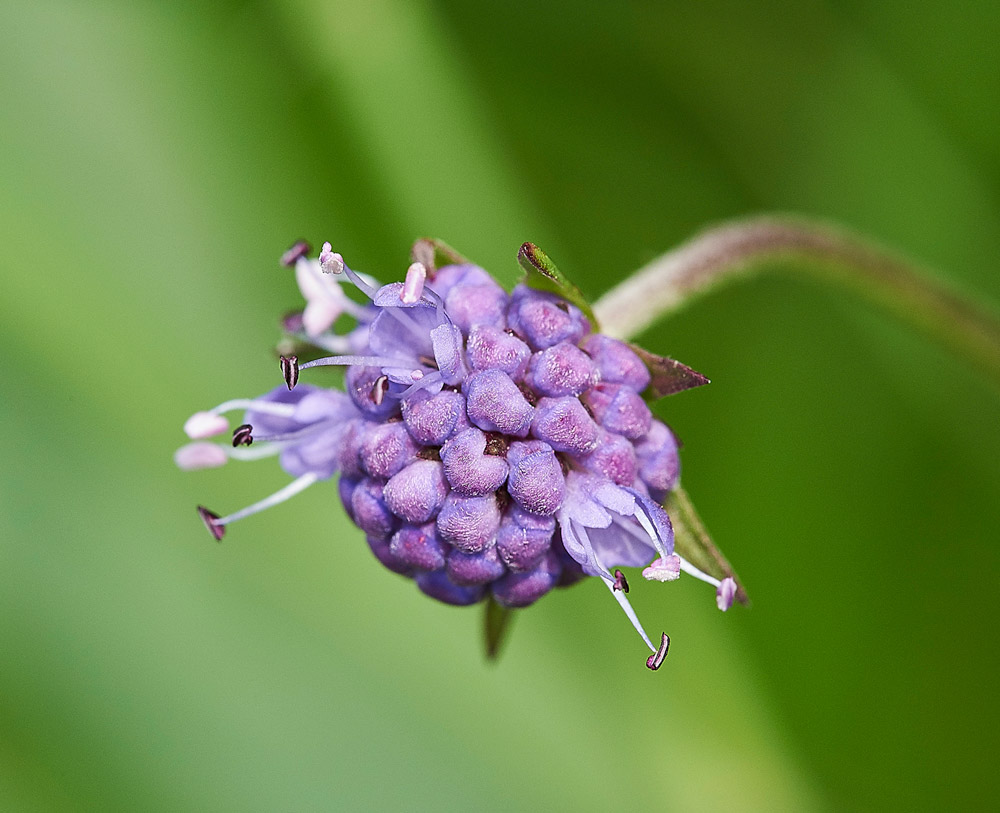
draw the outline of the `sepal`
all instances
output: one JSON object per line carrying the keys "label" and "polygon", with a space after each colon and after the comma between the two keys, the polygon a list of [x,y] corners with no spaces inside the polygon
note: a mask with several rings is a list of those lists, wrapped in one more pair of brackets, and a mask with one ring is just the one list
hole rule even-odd
{"label": "sepal", "polygon": [[736,600],[745,605],[749,603],[749,598],[739,578],[726,558],[714,543],[709,535],[685,490],[678,484],[668,495],[665,501],[665,507],[670,517],[674,532],[674,551],[689,563],[705,573],[719,580],[731,578],[736,582]]}
{"label": "sepal", "polygon": [[488,595],[484,603],[484,624],[483,628],[485,653],[488,660],[493,661],[497,660],[502,647],[509,631],[514,611],[510,608],[504,606],[495,600],[492,595]]}
{"label": "sepal", "polygon": [[656,400],[689,389],[710,383],[710,379],[682,363],[675,360],[652,353],[635,344],[628,345],[641,359],[651,374],[650,384],[642,394],[647,401]]}
{"label": "sepal", "polygon": [[525,242],[518,251],[518,261],[525,273],[524,284],[531,288],[556,294],[580,309],[590,322],[594,333],[599,332],[598,322],[590,305],[577,287],[562,274],[551,259],[533,243]]}
{"label": "sepal", "polygon": [[422,263],[426,269],[432,279],[437,269],[447,265],[469,264],[471,261],[444,242],[435,238],[421,238],[414,242],[411,251],[411,261]]}

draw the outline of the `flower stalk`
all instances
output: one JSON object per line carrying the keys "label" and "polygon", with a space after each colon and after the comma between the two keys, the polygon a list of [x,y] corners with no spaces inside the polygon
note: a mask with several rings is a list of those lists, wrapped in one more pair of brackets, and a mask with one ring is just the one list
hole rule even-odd
{"label": "flower stalk", "polygon": [[850,232],[821,223],[792,217],[765,216],[716,226],[651,262],[608,292],[593,305],[604,334],[626,339],[635,337],[661,319],[724,284],[770,269],[791,269],[852,290],[932,337],[985,374],[996,388],[1000,389],[1000,317],[993,309],[979,303],[901,257]]}

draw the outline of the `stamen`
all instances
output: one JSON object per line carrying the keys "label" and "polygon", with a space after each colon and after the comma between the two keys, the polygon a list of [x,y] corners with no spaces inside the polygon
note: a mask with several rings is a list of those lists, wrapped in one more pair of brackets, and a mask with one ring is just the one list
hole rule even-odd
{"label": "stamen", "polygon": [[654,560],[650,565],[643,569],[642,574],[645,579],[663,582],[676,580],[680,574],[680,557],[675,554],[672,554],[666,557],[661,557]]}
{"label": "stamen", "polygon": [[655,671],[661,666],[668,652],[670,641],[669,637],[666,633],[662,633],[660,645],[654,654],[648,657],[646,664],[649,669]]}
{"label": "stamen", "polygon": [[309,487],[319,479],[319,475],[312,471],[302,475],[285,487],[260,501],[221,519],[212,513],[212,523],[216,526],[225,526],[237,520],[242,519],[279,504],[289,499]]}
{"label": "stamen", "polygon": [[345,266],[342,255],[338,253],[333,252],[330,242],[324,242],[319,257],[321,269],[324,273],[331,274],[342,274]]}
{"label": "stamen", "polygon": [[623,591],[625,593],[629,593],[629,586],[626,578],[623,572],[619,569],[615,569],[614,574],[615,579],[614,581],[613,590]]}
{"label": "stamen", "polygon": [[721,583],[718,579],[702,571],[680,556],[680,569],[684,572],[716,587],[720,587]]}
{"label": "stamen", "polygon": [[296,404],[278,403],[261,399],[232,399],[217,406],[210,412],[221,413],[236,410],[251,410],[278,417],[290,418],[294,416]]}
{"label": "stamen", "polygon": [[423,263],[419,262],[414,262],[409,267],[406,273],[404,284],[400,293],[400,300],[405,304],[414,304],[418,302],[423,294],[424,285],[427,275],[427,270]]}
{"label": "stamen", "polygon": [[736,580],[731,577],[726,577],[722,581],[717,589],[717,605],[719,610],[725,612],[732,606],[737,590]]}
{"label": "stamen", "polygon": [[640,501],[637,498],[636,505],[635,518],[646,532],[661,558],[666,558],[668,554],[664,547],[663,541],[647,515]]}
{"label": "stamen", "polygon": [[633,626],[653,653],[658,650],[652,644],[623,591],[616,591],[614,588],[614,582],[602,576],[601,579],[608,587],[626,614]]}
{"label": "stamen", "polygon": [[293,244],[287,251],[282,254],[280,262],[282,266],[289,267],[293,267],[298,259],[307,256],[311,249],[310,244],[302,239]]}
{"label": "stamen", "polygon": [[381,375],[374,382],[371,389],[371,395],[373,403],[377,406],[381,405],[388,390],[389,381],[387,376]]}
{"label": "stamen", "polygon": [[184,424],[184,432],[192,439],[203,439],[223,433],[229,428],[228,420],[224,417],[213,412],[195,412]]}
{"label": "stamen", "polygon": [[203,442],[194,442],[181,447],[175,452],[174,459],[176,465],[182,470],[189,471],[222,466],[227,462],[228,456],[225,448],[215,443]]}
{"label": "stamen", "polygon": [[197,506],[197,511],[199,516],[216,541],[221,541],[225,533],[225,524],[221,522],[219,516],[203,506]]}
{"label": "stamen", "polygon": [[370,299],[374,299],[377,285],[370,277],[356,273],[346,266],[341,255],[334,253],[329,242],[323,244],[319,260],[325,272],[329,268],[328,273],[344,273],[350,281]]}
{"label": "stamen", "polygon": [[253,443],[253,435],[252,437],[253,427],[249,424],[242,424],[233,431],[232,440],[232,444],[234,448],[242,445],[249,446]]}
{"label": "stamen", "polygon": [[287,387],[289,391],[293,390],[298,381],[299,375],[299,367],[296,355],[289,356],[280,356],[279,361],[281,372]]}
{"label": "stamen", "polygon": [[412,363],[412,358],[394,358],[383,356],[348,355],[319,358],[305,363],[298,366],[299,371],[322,366],[371,366],[383,368],[409,368]]}

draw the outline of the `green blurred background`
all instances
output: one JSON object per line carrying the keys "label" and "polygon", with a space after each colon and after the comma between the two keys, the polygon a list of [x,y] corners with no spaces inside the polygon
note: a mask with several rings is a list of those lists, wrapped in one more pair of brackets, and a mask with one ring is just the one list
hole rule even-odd
{"label": "green blurred background", "polygon": [[1000,793],[995,757],[1000,428],[995,391],[926,340],[844,294],[785,276],[763,277],[717,294],[646,334],[644,344],[703,370],[715,383],[659,404],[684,442],[685,486],[751,591],[753,608],[718,614],[710,590],[692,580],[632,591],[641,618],[674,639],[665,668],[648,673],[639,641],[600,583],[555,593],[518,618],[503,660],[483,663],[477,611],[439,606],[378,565],[325,486],[233,529],[222,546],[211,543],[193,511],[198,502],[229,512],[287,482],[274,462],[182,475],[170,461],[191,411],[274,386],[277,317],[300,299],[276,258],[294,238],[329,239],[353,266],[390,280],[402,274],[413,238],[437,235],[512,282],[519,243],[534,239],[592,296],[712,221],[778,209],[829,218],[896,246],[988,300],[1000,302],[1000,85],[997,2],[637,2],[604,4],[409,0],[186,2],[0,2],[0,326],[5,474],[0,482],[0,810],[712,810],[970,809]]}

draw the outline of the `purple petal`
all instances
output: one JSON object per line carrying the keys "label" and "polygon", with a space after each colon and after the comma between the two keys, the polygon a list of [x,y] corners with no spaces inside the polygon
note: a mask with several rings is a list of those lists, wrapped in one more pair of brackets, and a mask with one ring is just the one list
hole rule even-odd
{"label": "purple petal", "polygon": [[445,384],[453,386],[460,384],[464,379],[467,373],[462,350],[463,337],[459,328],[451,324],[442,324],[430,331],[434,357],[443,380]]}

